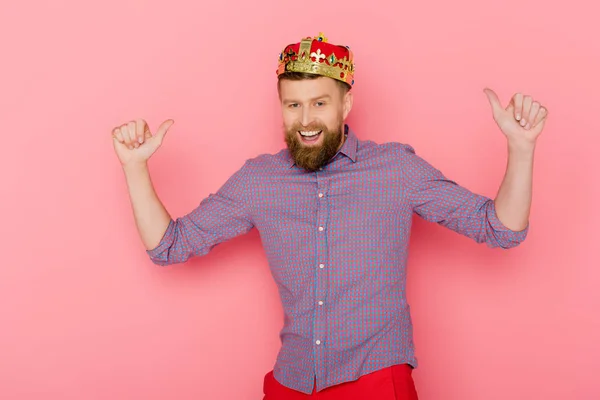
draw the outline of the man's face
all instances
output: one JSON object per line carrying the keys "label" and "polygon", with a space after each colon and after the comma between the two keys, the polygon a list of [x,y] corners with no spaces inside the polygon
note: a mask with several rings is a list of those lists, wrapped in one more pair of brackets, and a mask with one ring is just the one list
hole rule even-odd
{"label": "man's face", "polygon": [[281,101],[286,144],[297,165],[310,171],[314,171],[326,164],[337,152],[343,143],[344,137],[343,132],[345,120],[352,106],[352,93],[350,92],[344,94],[338,84],[332,78],[320,77],[316,79],[304,80],[281,80],[280,85],[280,97]]}

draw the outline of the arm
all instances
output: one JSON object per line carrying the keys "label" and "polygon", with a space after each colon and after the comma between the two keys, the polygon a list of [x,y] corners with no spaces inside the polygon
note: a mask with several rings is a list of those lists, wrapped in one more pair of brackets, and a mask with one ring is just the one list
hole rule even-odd
{"label": "arm", "polygon": [[532,179],[534,151],[537,138],[543,129],[548,111],[529,96],[514,95],[506,109],[502,108],[497,96],[492,90],[485,90],[492,107],[494,119],[507,138],[508,144],[508,160],[506,173],[495,200],[475,194],[445,178],[442,173],[417,156],[412,148],[404,146],[403,161],[409,200],[414,212],[427,220],[436,222],[473,239],[480,243],[485,242],[491,247],[511,248],[517,245],[525,239],[529,227],[528,223],[532,197]]}
{"label": "arm", "polygon": [[133,163],[123,166],[123,167],[137,229],[143,243],[147,250],[154,248],[158,246],[170,222],[171,217],[159,199],[153,187],[147,165],[146,163]]}
{"label": "arm", "polygon": [[494,120],[507,138],[508,148],[508,161],[505,176],[495,199],[497,215],[506,226],[514,230],[522,230],[528,225],[532,196],[532,184],[534,153],[537,140],[543,129],[547,115],[547,110],[529,96],[524,96],[518,93],[513,96],[507,107],[503,109],[497,96],[491,89],[484,89],[492,108]]}
{"label": "arm", "polygon": [[406,191],[406,196],[413,212],[428,221],[436,223],[474,240],[478,243],[485,243],[490,247],[500,247],[506,249],[514,247],[521,243],[527,235],[527,229],[517,232],[511,230],[501,222],[496,212],[494,201],[487,197],[474,193],[445,177],[442,173],[416,154],[411,146],[405,145],[400,145],[400,169],[403,174],[403,180]]}
{"label": "arm", "polygon": [[208,196],[191,212],[174,220],[169,218],[164,234],[156,247],[149,249],[147,253],[153,262],[158,265],[166,265],[186,262],[190,257],[205,255],[218,244],[248,232],[254,227],[250,214],[250,205],[251,197],[249,193],[250,184],[248,177],[249,171],[246,163],[242,168],[232,175],[217,192]]}
{"label": "arm", "polygon": [[532,199],[532,184],[534,148],[523,148],[509,144],[507,167],[504,178],[495,199],[495,206],[498,217],[503,224],[512,230],[517,231],[523,230],[528,226],[530,210]]}
{"label": "arm", "polygon": [[184,262],[191,256],[207,254],[217,244],[248,231],[253,227],[249,214],[249,189],[246,166],[234,174],[218,192],[209,196],[192,212],[174,221],[159,199],[153,187],[147,165],[147,161],[161,145],[168,130],[175,121],[165,120],[159,127],[155,135],[152,135],[145,120],[139,119],[127,123],[113,129],[112,135],[115,151],[124,170],[137,229],[148,254],[154,263],[162,265]]}
{"label": "arm", "polygon": [[133,120],[114,128],[112,132],[112,139],[115,151],[124,172],[137,230],[146,249],[152,248],[158,245],[167,228],[171,218],[156,194],[151,181],[147,163],[148,159],[154,154],[161,145],[167,132],[174,122],[170,119],[163,122],[153,136],[145,120],[144,119]]}

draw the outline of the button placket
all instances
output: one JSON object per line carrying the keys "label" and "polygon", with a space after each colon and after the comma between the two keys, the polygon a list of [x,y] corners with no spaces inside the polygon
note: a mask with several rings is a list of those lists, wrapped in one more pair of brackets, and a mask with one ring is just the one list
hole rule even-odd
{"label": "button placket", "polygon": [[316,349],[315,365],[316,371],[321,370],[320,365],[324,360],[321,351],[326,343],[325,308],[323,307],[328,284],[328,274],[326,268],[326,263],[328,258],[327,239],[329,213],[328,196],[327,196],[329,181],[324,175],[324,173],[317,173],[317,180],[316,196],[317,208],[317,228],[316,238],[317,242],[315,282],[316,287],[315,292],[315,314],[313,334],[313,342]]}

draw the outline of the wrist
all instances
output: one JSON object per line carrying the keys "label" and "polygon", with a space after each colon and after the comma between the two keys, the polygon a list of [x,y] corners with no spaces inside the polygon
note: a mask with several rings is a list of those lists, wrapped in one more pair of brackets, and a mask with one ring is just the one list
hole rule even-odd
{"label": "wrist", "polygon": [[136,161],[134,162],[129,162],[125,164],[122,165],[123,171],[127,174],[135,173],[144,172],[148,170],[148,166],[146,161]]}
{"label": "wrist", "polygon": [[536,143],[537,142],[523,139],[509,139],[507,144],[508,148],[509,154],[517,156],[533,156],[535,151]]}

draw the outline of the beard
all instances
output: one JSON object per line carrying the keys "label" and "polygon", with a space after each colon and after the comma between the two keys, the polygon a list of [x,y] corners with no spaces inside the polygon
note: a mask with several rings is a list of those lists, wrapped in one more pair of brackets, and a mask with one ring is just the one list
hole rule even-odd
{"label": "beard", "polygon": [[[339,121],[336,129],[331,130],[322,123],[316,122],[305,127],[298,123],[294,124],[291,128],[285,131],[285,139],[288,149],[296,164],[300,167],[308,171],[313,172],[324,166],[338,151],[343,140],[343,133],[344,127],[342,121]],[[323,140],[320,145],[308,146],[302,143],[298,136],[299,130],[306,131],[322,131]]]}

